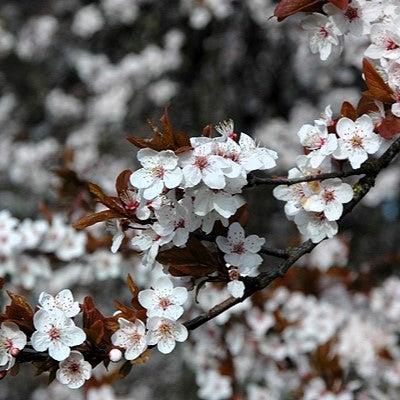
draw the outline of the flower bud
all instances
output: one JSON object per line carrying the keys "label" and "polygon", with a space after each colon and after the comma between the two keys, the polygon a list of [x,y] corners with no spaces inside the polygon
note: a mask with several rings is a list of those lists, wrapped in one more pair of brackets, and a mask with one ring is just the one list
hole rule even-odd
{"label": "flower bud", "polygon": [[109,357],[112,362],[117,362],[121,360],[122,358],[122,353],[119,349],[113,348],[109,353]]}

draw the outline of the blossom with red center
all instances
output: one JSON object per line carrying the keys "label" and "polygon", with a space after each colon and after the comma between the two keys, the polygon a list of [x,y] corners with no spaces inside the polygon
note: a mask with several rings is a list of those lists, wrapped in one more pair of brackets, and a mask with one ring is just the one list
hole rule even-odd
{"label": "blossom with red center", "polygon": [[258,253],[266,240],[255,235],[251,235],[245,238],[244,230],[237,221],[229,226],[227,237],[217,236],[216,242],[220,250],[225,253],[224,258],[227,263],[238,268],[241,275],[245,276],[248,275],[253,275],[256,271],[256,267],[262,263],[262,257]]}
{"label": "blossom with red center", "polygon": [[154,199],[156,197],[161,194],[164,188],[171,189],[178,187],[182,180],[182,172],[178,165],[178,159],[172,150],[165,150],[160,152],[147,148],[139,150],[137,157],[143,167],[131,174],[130,181],[134,188],[143,189],[143,197],[148,200]]}
{"label": "blossom with red center", "polygon": [[59,363],[59,368],[56,373],[56,377],[59,382],[63,384],[72,389],[76,389],[80,387],[84,384],[86,380],[90,379],[92,370],[92,366],[89,362],[85,361],[83,355],[78,351],[71,351],[69,357]]}
{"label": "blossom with red center", "polygon": [[27,337],[19,328],[15,323],[7,321],[1,323],[0,328],[0,367],[6,366],[6,370],[10,368],[14,365],[15,358],[19,353],[25,346],[27,342]]}
{"label": "blossom with red center", "polygon": [[58,361],[62,361],[68,357],[70,353],[70,347],[76,346],[82,344],[86,338],[85,332],[80,328],[75,325],[72,319],[66,317],[64,313],[58,309],[49,310],[41,309],[35,313],[33,322],[36,330],[32,335],[31,339],[32,347],[37,351],[42,352],[48,350],[50,357]]}
{"label": "blossom with red center", "polygon": [[320,185],[320,192],[309,197],[304,204],[304,209],[307,211],[311,211],[317,213],[322,213],[321,217],[325,217],[330,221],[335,221],[339,219],[343,212],[343,204],[351,201],[353,197],[353,190],[351,185],[342,182],[342,180],[338,178],[333,178],[322,181]]}
{"label": "blossom with red center", "polygon": [[113,345],[121,348],[125,350],[124,357],[128,360],[133,360],[137,358],[147,349],[147,345],[145,333],[145,326],[143,322],[138,319],[133,322],[127,320],[123,318],[118,318],[119,329],[115,332],[114,332],[111,338]]}
{"label": "blossom with red center", "polygon": [[182,306],[186,301],[188,296],[186,288],[182,287],[178,287],[174,288],[171,280],[167,277],[161,277],[156,281],[153,289],[147,289],[139,292],[138,299],[141,305],[146,308],[148,317],[163,317],[175,320],[179,318],[183,314],[184,310]]}

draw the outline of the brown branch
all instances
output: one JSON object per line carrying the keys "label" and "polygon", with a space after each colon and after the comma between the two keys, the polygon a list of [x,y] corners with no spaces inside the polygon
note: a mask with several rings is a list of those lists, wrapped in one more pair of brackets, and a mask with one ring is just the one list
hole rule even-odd
{"label": "brown branch", "polygon": [[276,178],[252,176],[249,180],[249,182],[244,188],[250,188],[263,185],[291,185],[299,183],[308,182],[319,181],[331,178],[343,178],[352,176],[363,175],[369,174],[369,173],[374,171],[376,167],[375,166],[376,160],[371,159],[367,162],[360,168],[346,171],[342,171],[332,172],[306,176],[297,178],[286,178],[276,177]]}
{"label": "brown branch", "polygon": [[[245,281],[245,294],[240,298],[236,299],[231,297],[207,311],[190,320],[185,322],[185,326],[190,330],[193,330],[216,317],[233,306],[242,302],[258,291],[265,288],[276,279],[285,275],[285,274],[297,260],[306,254],[311,252],[318,244],[309,240],[296,247],[288,250],[289,257],[273,268],[265,272],[261,273],[256,278],[247,278]],[[380,171],[384,169],[393,161],[400,151],[400,139],[399,137],[379,159],[369,161],[367,169],[362,172],[365,176],[358,181],[354,188],[354,197],[352,201],[344,205],[343,216],[350,213],[354,208],[364,197],[374,185],[376,178]],[[360,175],[360,169],[352,171]]]}

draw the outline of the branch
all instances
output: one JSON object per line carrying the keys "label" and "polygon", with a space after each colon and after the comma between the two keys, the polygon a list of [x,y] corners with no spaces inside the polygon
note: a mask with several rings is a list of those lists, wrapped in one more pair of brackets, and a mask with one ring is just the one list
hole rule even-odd
{"label": "branch", "polygon": [[[288,258],[273,268],[268,271],[261,273],[256,277],[252,278],[246,278],[245,285],[246,286],[244,295],[238,299],[231,297],[207,311],[186,322],[185,325],[189,330],[193,330],[219,315],[225,311],[242,302],[258,291],[263,289],[270,285],[273,281],[280,277],[283,277],[286,273],[296,261],[306,254],[311,252],[318,244],[309,240],[296,247],[287,250]],[[354,187],[354,197],[352,201],[344,205],[343,215],[349,214],[354,208],[365,196],[374,185],[377,175],[391,163],[400,151],[400,139],[399,137],[379,159],[368,161],[367,169],[363,168],[351,171],[354,174],[365,174]],[[317,180],[313,177],[308,177],[310,181]],[[346,176],[351,176],[347,171]]]}
{"label": "branch", "polygon": [[252,176],[249,181],[245,188],[249,188],[258,186],[263,185],[291,185],[304,182],[310,182],[323,180],[331,178],[343,178],[351,176],[361,175],[365,175],[370,173],[375,170],[375,166],[376,160],[371,159],[367,162],[360,168],[346,171],[342,171],[332,172],[306,176],[297,178],[272,178]]}

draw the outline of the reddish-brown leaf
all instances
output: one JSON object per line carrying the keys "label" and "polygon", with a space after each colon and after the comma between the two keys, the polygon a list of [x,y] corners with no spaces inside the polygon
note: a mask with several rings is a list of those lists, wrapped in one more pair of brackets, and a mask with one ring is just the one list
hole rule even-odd
{"label": "reddish-brown leaf", "polygon": [[393,92],[389,86],[385,82],[381,76],[371,63],[367,59],[363,59],[363,70],[366,83],[368,88],[368,92],[364,93],[366,96],[370,96],[374,99],[387,103],[392,104],[394,101]]}
{"label": "reddish-brown leaf", "polygon": [[22,330],[29,333],[29,332],[33,331],[33,317],[34,313],[32,308],[23,296],[7,291],[7,293],[11,300],[10,304],[6,306],[5,311],[0,317],[0,321],[8,320],[13,322],[17,324]]}
{"label": "reddish-brown leaf", "polygon": [[342,117],[346,117],[354,121],[355,120],[357,119],[358,115],[357,116],[357,111],[352,104],[346,101],[346,102],[343,103],[341,109],[341,115]]}
{"label": "reddish-brown leaf", "polygon": [[90,327],[85,329],[85,332],[87,336],[87,339],[92,343],[96,345],[99,345],[102,341],[104,337],[105,330],[104,321],[99,319],[94,322]]}
{"label": "reddish-brown leaf", "polygon": [[190,141],[188,135],[182,132],[178,132],[173,129],[171,122],[169,118],[167,110],[166,109],[160,120],[162,126],[162,130],[155,126],[149,121],[149,125],[152,131],[153,135],[150,139],[142,138],[134,136],[130,136],[126,139],[134,145],[139,148],[150,148],[157,151],[167,150],[171,150],[175,151],[182,147],[190,146]]}
{"label": "reddish-brown leaf", "polygon": [[130,170],[123,170],[118,176],[116,180],[115,186],[118,196],[120,196],[124,194],[127,190],[129,186],[129,180],[132,173],[132,171]]}
{"label": "reddish-brown leaf", "polygon": [[115,197],[107,196],[102,190],[99,186],[93,183],[89,183],[88,185],[90,193],[94,196],[96,200],[106,206],[110,209],[118,211],[120,211],[122,214],[124,210],[120,203],[119,199]]}
{"label": "reddish-brown leaf", "polygon": [[97,321],[103,321],[104,317],[102,313],[97,309],[94,303],[92,298],[90,296],[86,296],[82,305],[83,321],[83,325],[84,329],[88,329]]}
{"label": "reddish-brown leaf", "polygon": [[281,0],[275,9],[274,14],[278,19],[279,22],[289,16],[299,12],[304,12],[315,11],[321,8],[323,1],[319,0]]}
{"label": "reddish-brown leaf", "polygon": [[73,226],[75,229],[80,230],[84,229],[97,223],[116,218],[120,218],[124,216],[123,214],[117,211],[111,210],[105,210],[99,212],[90,214],[83,217],[74,223]]}
{"label": "reddish-brown leaf", "polygon": [[391,139],[398,134],[400,134],[400,118],[395,117],[394,115],[390,113],[390,114],[386,116],[382,123],[378,125],[377,130],[380,135],[381,136],[386,139],[389,140]]}
{"label": "reddish-brown leaf", "polygon": [[330,0],[328,1],[337,7],[343,10],[346,10],[349,4],[349,0]]}
{"label": "reddish-brown leaf", "polygon": [[175,247],[160,252],[157,257],[158,262],[169,267],[169,272],[174,276],[185,276],[202,277],[214,272],[220,268],[219,264],[215,258],[203,244],[197,239],[193,237],[190,237],[185,248],[180,248]]}
{"label": "reddish-brown leaf", "polygon": [[203,129],[202,134],[205,137],[211,137],[213,129],[213,125],[211,124],[206,125]]}
{"label": "reddish-brown leaf", "polygon": [[380,110],[379,109],[376,104],[375,100],[374,100],[369,96],[363,95],[360,100],[357,106],[357,114],[359,115],[368,114],[372,112],[377,112]]}

